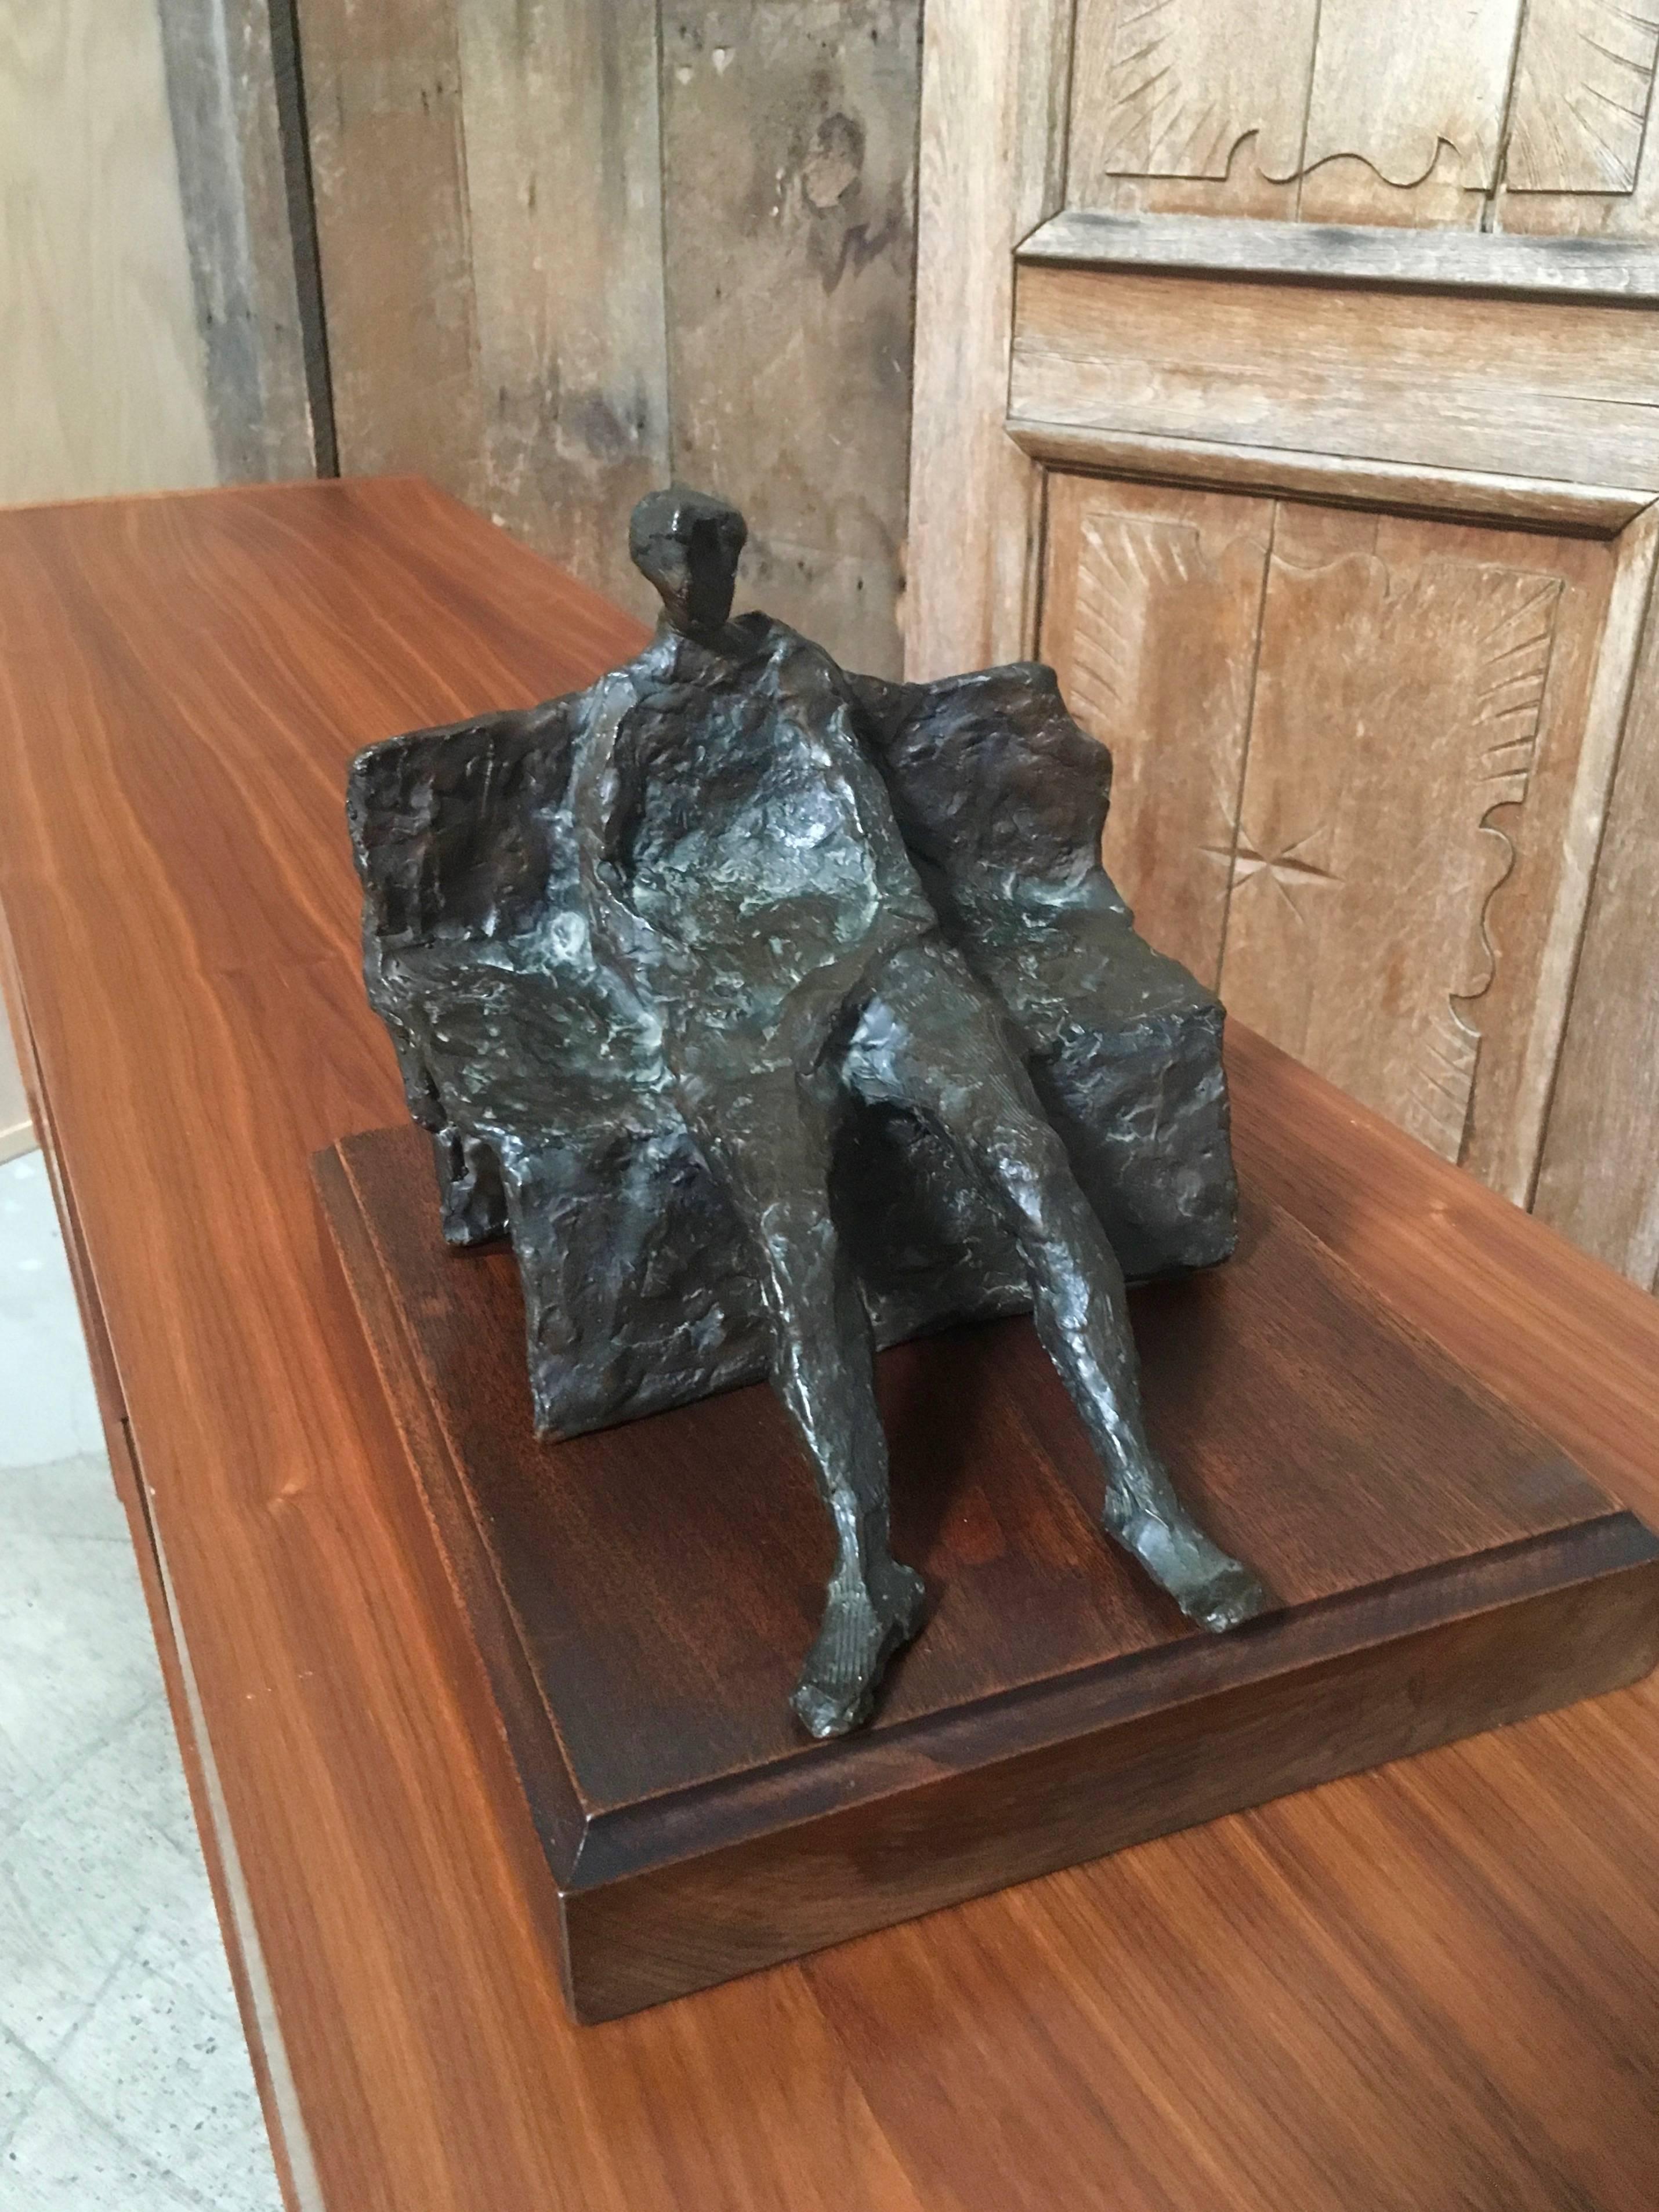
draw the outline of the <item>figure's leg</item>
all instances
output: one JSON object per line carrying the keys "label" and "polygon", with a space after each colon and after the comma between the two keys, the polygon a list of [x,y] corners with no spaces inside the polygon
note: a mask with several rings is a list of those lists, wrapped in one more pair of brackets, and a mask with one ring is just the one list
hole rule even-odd
{"label": "figure's leg", "polygon": [[835,1101],[804,1089],[791,1073],[773,1073],[722,1085],[705,1094],[686,1085],[692,1128],[753,1239],[773,1339],[773,1382],[800,1436],[833,1525],[837,1552],[823,1621],[792,1702],[803,1724],[817,1737],[839,1735],[864,1720],[889,1659],[915,1633],[926,1594],[919,1576],[891,1558],[887,1452],[875,1395],[872,1340],[863,1301],[830,1216],[827,1188]]}
{"label": "figure's leg", "polygon": [[1140,1408],[1136,1356],[1121,1267],[993,1006],[954,957],[929,951],[899,955],[884,973],[881,992],[860,1024],[848,1062],[848,1079],[863,1095],[909,1103],[950,1138],[1001,1210],[1018,1241],[1030,1279],[1036,1331],[1073,1400],[1106,1468],[1105,1525],[1194,1620],[1217,1632],[1236,1626],[1269,1601],[1256,1577],[1206,1535],[1182,1504],[1146,1434]]}

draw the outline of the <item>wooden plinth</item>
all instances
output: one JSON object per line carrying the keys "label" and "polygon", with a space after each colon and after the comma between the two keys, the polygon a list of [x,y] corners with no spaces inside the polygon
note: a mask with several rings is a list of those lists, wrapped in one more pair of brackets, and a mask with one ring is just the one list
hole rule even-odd
{"label": "wooden plinth", "polygon": [[865,1734],[813,1745],[793,1725],[786,1700],[816,1626],[830,1555],[825,1522],[780,1407],[764,1386],[555,1446],[532,1436],[516,1270],[506,1249],[458,1256],[441,1243],[426,1139],[405,1127],[356,1137],[318,1156],[316,1173],[349,1281],[445,1556],[474,1630],[560,1896],[563,1982],[578,2020],[603,2020],[1047,1871],[1632,1681],[1659,1659],[1659,1542],[1549,1443],[1377,1304],[1356,1275],[1285,1212],[1247,1205],[1240,1256],[1214,1275],[1134,1294],[1150,1425],[1180,1485],[1218,1539],[1262,1572],[1286,1608],[1223,1639],[1198,1633],[1098,1533],[1099,1472],[1073,1408],[1024,1320],[962,1331],[885,1354],[880,1382],[894,1463],[895,1548],[927,1577],[933,1609]]}

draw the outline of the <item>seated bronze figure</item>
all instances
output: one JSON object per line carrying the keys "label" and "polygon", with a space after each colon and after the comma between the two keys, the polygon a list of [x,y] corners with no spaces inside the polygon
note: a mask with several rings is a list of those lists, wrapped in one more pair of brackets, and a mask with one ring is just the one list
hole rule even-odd
{"label": "seated bronze figure", "polygon": [[1104,1465],[1104,1526],[1200,1625],[1225,1631],[1267,1602],[1251,1572],[1220,1551],[1186,1511],[1143,1430],[1124,1278],[1177,1273],[1224,1259],[1236,1233],[1218,1002],[1139,939],[1099,862],[1110,760],[1070,721],[1049,670],[1027,664],[918,686],[855,677],[784,623],[730,612],[745,525],[725,502],[676,489],[640,503],[629,546],[665,607],[652,643],[583,694],[375,745],[353,764],[348,812],[364,890],[368,988],[395,1042],[412,1112],[434,1134],[446,1235],[458,1245],[510,1234],[524,1281],[535,1421],[554,1437],[653,1412],[769,1372],[798,1430],[834,1528],[827,1609],[793,1702],[814,1736],[839,1735],[866,1718],[885,1664],[921,1624],[924,1589],[889,1547],[887,1455],[874,1392],[872,1347],[949,1322],[1029,1308]]}

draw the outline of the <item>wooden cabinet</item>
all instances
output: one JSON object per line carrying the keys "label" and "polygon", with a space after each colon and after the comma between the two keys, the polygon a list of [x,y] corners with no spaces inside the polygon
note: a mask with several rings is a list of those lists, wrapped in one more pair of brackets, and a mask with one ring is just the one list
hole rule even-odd
{"label": "wooden cabinet", "polygon": [[1659,485],[1659,174],[1645,131],[1659,27],[1595,0],[1361,6],[1359,0],[1012,0],[932,9],[926,22],[908,660],[915,674],[1036,651],[1054,663],[1079,719],[1113,749],[1118,781],[1106,859],[1149,935],[1219,988],[1233,1012],[1425,1142],[1650,1287],[1659,1264],[1659,1024],[1645,855],[1659,830],[1659,726],[1647,633]]}

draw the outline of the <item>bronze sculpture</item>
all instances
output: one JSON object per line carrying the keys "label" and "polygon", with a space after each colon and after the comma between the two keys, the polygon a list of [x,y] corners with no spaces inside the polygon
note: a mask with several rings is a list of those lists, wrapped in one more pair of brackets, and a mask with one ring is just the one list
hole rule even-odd
{"label": "bronze sculpture", "polygon": [[678,489],[640,502],[629,547],[665,606],[652,643],[584,694],[373,746],[354,763],[348,808],[363,888],[368,992],[396,1043],[412,1113],[434,1134],[447,1236],[460,1245],[510,1233],[524,1282],[537,1427],[556,1436],[653,1411],[769,1371],[811,1460],[837,1547],[823,1622],[793,1702],[814,1736],[839,1735],[866,1719],[884,1668],[920,1625],[924,1589],[889,1550],[887,1455],[873,1389],[872,1342],[1027,1304],[1106,1468],[1105,1527],[1200,1626],[1230,1629],[1267,1602],[1255,1577],[1213,1544],[1184,1509],[1143,1431],[1123,1279],[1212,1264],[1232,1249],[1235,1209],[1217,1001],[1138,938],[1098,860],[1110,761],[1066,716],[1050,671],[1027,664],[920,686],[855,677],[783,623],[729,614],[745,526],[725,502]]}

